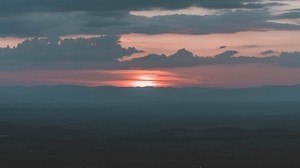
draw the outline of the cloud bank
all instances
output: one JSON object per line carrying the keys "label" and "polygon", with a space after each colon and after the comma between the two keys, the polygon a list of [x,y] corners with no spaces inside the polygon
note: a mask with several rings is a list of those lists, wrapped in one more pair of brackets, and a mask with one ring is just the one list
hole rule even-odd
{"label": "cloud bank", "polygon": [[265,54],[273,54],[274,55],[264,57],[246,56],[234,56],[239,52],[235,51],[226,51],[213,57],[198,56],[185,49],[181,49],[173,55],[157,54],[152,54],[137,58],[125,61],[120,61],[120,59],[126,56],[142,52],[134,47],[124,48],[120,45],[119,38],[118,36],[101,36],[92,38],[67,39],[61,40],[57,38],[36,38],[22,42],[17,47],[11,48],[1,48],[0,53],[1,69],[4,70],[29,69],[140,69],[163,68],[188,67],[191,66],[217,65],[240,64],[255,64],[259,63],[268,64],[276,64],[285,67],[300,67],[300,52],[295,52],[291,53],[285,52],[276,55],[274,51],[264,51]]}
{"label": "cloud bank", "polygon": [[[132,33],[157,34],[164,33],[206,34],[217,33],[231,33],[243,31],[254,30],[262,31],[269,30],[300,30],[300,26],[296,24],[278,23],[280,22],[270,22],[270,20],[278,20],[288,18],[296,19],[300,17],[298,12],[285,12],[284,14],[274,15],[269,9],[273,7],[284,5],[284,3],[275,3],[272,1],[248,0],[183,0],[175,0],[171,3],[167,1],[155,0],[108,0],[75,0],[71,1],[65,0],[27,0],[25,4],[23,0],[0,0],[0,36],[4,37],[11,36],[15,37],[54,36],[60,36],[72,34],[111,34],[116,35]],[[139,10],[166,9],[172,10],[189,8],[187,7],[198,7],[209,9],[214,9],[222,11],[218,14],[201,16],[189,15],[180,15],[158,16],[150,18],[131,15],[129,12]]]}

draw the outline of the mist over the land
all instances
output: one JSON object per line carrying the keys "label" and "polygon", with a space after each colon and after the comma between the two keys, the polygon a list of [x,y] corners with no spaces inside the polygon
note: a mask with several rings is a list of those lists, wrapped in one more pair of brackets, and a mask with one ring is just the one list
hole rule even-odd
{"label": "mist over the land", "polygon": [[71,104],[82,105],[89,104],[93,105],[110,104],[110,105],[119,104],[160,103],[191,103],[220,102],[224,103],[228,102],[232,103],[251,102],[300,102],[300,86],[268,86],[253,88],[226,89],[216,88],[200,88],[196,87],[192,88],[176,88],[168,87],[164,88],[146,87],[127,88],[115,87],[92,87],[78,86],[62,85],[60,86],[36,86],[32,87],[14,86],[7,87],[3,86],[0,89],[1,104],[11,103],[12,104],[37,104],[41,103],[48,104]]}

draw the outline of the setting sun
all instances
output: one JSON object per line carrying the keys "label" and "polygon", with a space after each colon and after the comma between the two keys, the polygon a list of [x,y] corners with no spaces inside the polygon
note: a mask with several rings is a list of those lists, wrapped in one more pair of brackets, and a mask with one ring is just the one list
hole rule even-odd
{"label": "setting sun", "polygon": [[136,80],[131,83],[132,86],[135,87],[155,87],[159,85],[156,80],[155,76],[145,75],[141,75],[139,76],[138,76]]}

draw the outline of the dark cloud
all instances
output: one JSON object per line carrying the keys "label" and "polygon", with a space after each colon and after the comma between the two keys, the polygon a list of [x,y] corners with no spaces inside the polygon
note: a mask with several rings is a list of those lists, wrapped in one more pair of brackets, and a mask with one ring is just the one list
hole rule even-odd
{"label": "dark cloud", "polygon": [[217,59],[221,59],[219,60],[223,59],[226,60],[232,57],[236,54],[238,54],[238,52],[237,51],[229,50],[230,51],[226,51],[223,53],[219,54],[214,57]]}
{"label": "dark cloud", "polygon": [[[173,0],[172,2],[159,0],[71,0],[25,0],[0,0],[0,36],[4,37],[9,36],[20,36],[24,37],[45,36],[57,36],[71,34],[112,34],[135,33],[155,34],[164,33],[181,33],[198,34],[221,33],[228,33],[251,30],[283,29],[291,30],[300,29],[298,25],[291,25],[267,22],[278,18],[263,10],[266,6],[282,5],[274,3],[263,3],[259,0]],[[151,18],[130,15],[130,11],[135,10],[168,9],[182,9],[191,6],[199,6],[207,8],[220,9],[235,9],[250,8],[245,11],[238,10],[234,12],[232,10],[228,10],[223,14],[207,16],[176,15],[168,16],[159,16]]]}
{"label": "dark cloud", "polygon": [[[300,52],[288,53],[282,53],[277,56],[262,57],[248,56],[236,56],[238,52],[229,50],[217,55],[213,57],[206,57],[194,55],[193,53],[185,49],[178,50],[177,52],[169,56],[165,55],[152,54],[126,61],[120,61],[120,58],[136,53],[141,52],[135,48],[123,48],[119,43],[119,36],[102,36],[86,39],[81,38],[77,39],[69,39],[61,40],[55,37],[43,38],[36,38],[24,41],[14,48],[0,48],[0,64],[1,70],[42,69],[127,69],[137,68],[140,69],[163,68],[171,68],[180,67],[199,66],[219,64],[221,65],[236,64],[251,64],[255,63],[274,64],[286,67],[300,67]],[[274,51],[270,50],[262,53],[270,54]]]}
{"label": "dark cloud", "polygon": [[34,66],[38,65],[42,68],[48,64],[55,65],[62,64],[73,66],[73,64],[78,64],[79,67],[81,64],[92,63],[101,63],[101,64],[118,62],[118,59],[131,54],[140,52],[142,52],[134,48],[123,48],[119,43],[119,36],[101,36],[103,37],[98,37],[86,39],[81,38],[77,39],[69,39],[61,40],[57,38],[44,38],[40,39],[36,38],[30,40],[26,40],[14,48],[0,48],[0,59],[2,64],[8,64],[6,66],[13,65],[13,68],[19,68],[14,66],[18,65],[23,66],[23,65]]}
{"label": "dark cloud", "polygon": [[262,55],[269,55],[277,53],[276,52],[272,50],[269,50],[261,52]]}
{"label": "dark cloud", "polygon": [[285,52],[281,54],[278,63],[279,61],[279,65],[287,67],[300,67],[300,52],[296,52],[290,53]]}
{"label": "dark cloud", "polygon": [[213,57],[202,57],[194,55],[190,52],[184,49],[180,49],[177,53],[169,56],[163,55],[151,54],[147,56],[130,60],[123,63],[130,67],[143,68],[163,68],[167,67],[169,68],[174,67],[197,66],[205,65],[222,64],[234,64],[251,63],[274,62],[269,58],[263,59],[256,57],[235,57],[233,56],[239,52],[235,51],[227,51],[223,53],[217,55]]}
{"label": "dark cloud", "polygon": [[288,53],[282,53],[277,56],[264,57],[246,56],[234,56],[239,52],[235,51],[227,51],[223,53],[217,55],[213,57],[202,57],[194,55],[184,49],[180,49],[177,53],[169,56],[163,55],[151,54],[147,56],[135,59],[125,62],[126,66],[130,67],[141,68],[164,68],[168,67],[168,68],[192,66],[214,65],[217,64],[221,65],[240,64],[252,64],[256,63],[269,64],[276,64],[285,67],[300,67],[300,52]]}
{"label": "dark cloud", "polygon": [[0,36],[23,36],[27,37],[38,36],[59,36],[69,34],[115,34],[138,33],[150,34],[171,33],[200,34],[223,33],[231,33],[251,30],[259,30],[264,31],[269,29],[272,30],[299,30],[300,26],[298,25],[274,23],[268,21],[273,20],[278,17],[269,14],[268,12],[259,10],[260,11],[239,11],[229,12],[219,15],[202,16],[182,15],[160,16],[149,18],[139,16],[135,16],[125,13],[121,16],[100,16],[96,13],[90,14],[80,12],[60,13],[32,13],[20,16],[4,17],[0,18],[0,31]]}
{"label": "dark cloud", "polygon": [[166,9],[179,9],[186,8],[192,6],[198,6],[208,8],[218,9],[231,8],[262,8],[267,5],[259,2],[259,0],[172,0],[172,2],[168,1],[156,0],[71,0],[26,0],[26,2],[23,0],[0,0],[0,10],[2,15],[9,14],[16,14],[34,12],[57,12],[92,11],[101,11],[105,12],[110,11],[121,11],[142,10],[146,10],[155,8]]}
{"label": "dark cloud", "polygon": [[156,54],[151,54],[144,57],[138,58],[128,61],[123,62],[123,66],[127,67],[144,68],[164,67],[173,67],[190,66],[194,66],[199,64],[198,59],[194,54],[189,51],[188,51],[185,49],[181,49],[174,54],[169,56],[163,55],[165,54],[160,55]]}
{"label": "dark cloud", "polygon": [[290,9],[286,11],[293,12],[299,12],[300,10],[300,8],[293,8],[295,9]]}
{"label": "dark cloud", "polygon": [[296,19],[300,18],[300,12],[299,11],[297,12],[290,12],[282,14],[278,16],[280,19]]}
{"label": "dark cloud", "polygon": [[83,30],[83,26],[87,17],[86,13],[75,12],[73,13],[30,13],[22,15],[13,16],[5,17],[0,17],[0,36],[23,36],[27,37],[42,36],[62,35],[69,34],[75,34],[84,32]]}
{"label": "dark cloud", "polygon": [[274,30],[298,30],[300,27],[296,25],[283,24],[268,22],[274,18],[274,16],[265,11],[240,11],[228,12],[224,14],[220,15],[202,16],[180,15],[163,16],[159,16],[147,19],[140,17],[132,17],[131,21],[140,24],[131,24],[127,26],[123,27],[126,31],[130,32],[151,34],[166,33],[175,33],[198,34],[225,33],[231,33],[243,31],[248,31],[259,30],[263,31],[271,29]]}

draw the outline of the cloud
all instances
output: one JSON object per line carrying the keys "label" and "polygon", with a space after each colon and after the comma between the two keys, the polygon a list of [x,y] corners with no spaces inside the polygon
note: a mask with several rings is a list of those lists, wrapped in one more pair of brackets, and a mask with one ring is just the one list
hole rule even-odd
{"label": "cloud", "polygon": [[[164,68],[189,67],[194,66],[217,65],[252,64],[258,63],[269,64],[276,64],[285,67],[300,67],[300,53],[298,52],[289,53],[285,52],[275,56],[264,57],[246,56],[236,56],[239,52],[231,50],[226,51],[213,57],[198,56],[185,49],[181,49],[172,55],[158,54],[151,54],[146,56],[125,61],[121,61],[121,58],[136,53],[140,53],[141,51],[132,47],[124,48],[120,45],[119,36],[101,36],[87,39],[82,38],[76,39],[67,39],[61,40],[55,37],[41,38],[34,38],[20,43],[17,47],[11,48],[0,48],[0,64],[1,70],[13,70],[36,69],[112,69],[141,69]],[[273,53],[273,50],[262,52],[268,55]]]}
{"label": "cloud", "polygon": [[[85,33],[108,34],[123,34],[132,33],[155,34],[168,33],[191,34],[200,34],[223,33],[232,33],[244,31],[286,30],[300,30],[300,25],[273,23],[268,21],[275,17],[264,11],[235,11],[233,12],[227,12],[223,14],[217,15],[198,16],[194,15],[180,15],[158,16],[150,18],[146,18],[141,16],[125,15],[122,17],[116,17],[102,18],[87,16],[82,16],[84,22],[78,22],[76,15],[71,23],[79,25],[78,27],[81,27],[77,33]],[[50,31],[56,30],[54,28]],[[68,31],[72,30],[67,29]]]}
{"label": "cloud", "polygon": [[300,67],[300,52],[296,52],[290,53],[284,52],[283,54],[282,52],[278,60],[278,64],[281,66],[288,67]]}
{"label": "cloud", "polygon": [[[300,52],[295,52],[291,53],[285,52],[282,53],[277,56],[264,57],[246,56],[235,56],[239,52],[229,50],[217,55],[213,57],[201,57],[193,54],[185,49],[181,49],[176,53],[172,55],[168,56],[164,55],[151,54],[144,57],[138,58],[133,59],[125,62],[128,67],[143,68],[167,68],[195,66],[216,65],[252,64],[276,64],[285,67],[300,67]],[[269,54],[273,50],[270,50],[265,52]]]}
{"label": "cloud", "polygon": [[57,67],[62,66],[78,66],[90,63],[92,65],[95,63],[101,63],[103,66],[107,63],[113,63],[118,62],[118,59],[135,53],[142,52],[134,48],[123,48],[119,43],[119,36],[100,36],[102,37],[97,37],[85,39],[81,38],[77,39],[69,39],[61,40],[58,38],[35,38],[28,40],[26,40],[14,48],[0,48],[0,59],[3,67],[9,67],[16,68],[20,68],[14,66],[21,66],[37,68],[35,66],[42,68],[49,66]]}
{"label": "cloud", "polygon": [[121,64],[126,67],[145,68],[164,67],[164,68],[173,67],[190,66],[194,66],[199,64],[198,62],[198,58],[192,53],[191,52],[186,50],[187,49],[180,49],[174,54],[169,56],[163,55],[165,54],[160,55],[156,54],[151,54],[144,57],[138,58],[132,60],[126,61]]}
{"label": "cloud", "polygon": [[[300,25],[273,23],[268,21],[280,18],[271,14],[262,7],[257,7],[263,5],[271,5],[269,4],[261,4],[260,1],[236,0],[231,1],[217,0],[189,0],[185,1],[179,0],[172,1],[172,4],[166,1],[156,0],[152,1],[146,0],[137,1],[133,0],[114,0],[110,1],[106,0],[84,0],[65,1],[51,0],[42,0],[38,1],[34,0],[29,0],[25,3],[20,0],[9,1],[7,0],[0,0],[0,36],[4,37],[11,36],[27,37],[44,36],[60,36],[72,34],[115,34],[140,33],[149,34],[172,33],[200,34],[221,33],[231,33],[243,31],[264,30],[300,30]],[[150,10],[154,8],[167,9],[182,9],[190,6],[201,6],[209,8],[233,8],[236,10],[225,10],[220,14],[205,16],[181,15],[160,16],[149,18],[131,15],[129,11],[136,10]],[[245,10],[240,9],[248,7],[253,9]]]}
{"label": "cloud", "polygon": [[172,4],[168,1],[156,0],[117,0],[71,0],[73,1],[65,0],[26,0],[26,3],[22,0],[0,0],[1,5],[0,8],[0,14],[16,14],[34,12],[70,12],[95,11],[99,12],[120,11],[145,10],[156,8],[165,9],[181,9],[193,6],[198,6],[208,8],[218,9],[231,8],[262,8],[267,5],[258,0],[229,0],[231,1],[223,0],[172,0]]}
{"label": "cloud", "polygon": [[272,50],[269,50],[261,52],[262,55],[269,55],[277,53],[276,52]]}
{"label": "cloud", "polygon": [[300,12],[287,12],[289,13],[285,13],[278,16],[279,18],[284,19],[299,19],[300,17]]}
{"label": "cloud", "polygon": [[221,61],[221,59],[226,60],[232,58],[232,57],[239,52],[236,51],[231,50],[224,52],[215,56],[216,59],[220,59]]}

